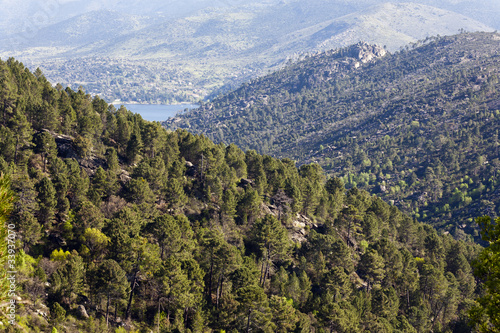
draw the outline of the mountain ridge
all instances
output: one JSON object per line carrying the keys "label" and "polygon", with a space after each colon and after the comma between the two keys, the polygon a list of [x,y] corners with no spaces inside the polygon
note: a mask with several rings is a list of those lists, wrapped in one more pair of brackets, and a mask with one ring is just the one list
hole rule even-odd
{"label": "mountain ridge", "polygon": [[295,159],[299,164],[318,162],[331,174],[342,178],[348,186],[360,186],[380,195],[414,216],[452,232],[462,233],[463,229],[474,235],[474,215],[493,214],[500,203],[497,189],[499,182],[495,170],[497,164],[495,139],[500,126],[498,122],[498,64],[500,60],[500,35],[496,33],[465,33],[450,37],[431,38],[418,45],[364,64],[349,54],[349,48],[312,55],[267,76],[255,80],[192,111],[165,122],[168,128],[185,128],[196,133],[203,133],[216,142],[232,142],[245,149],[255,149],[262,153]]}

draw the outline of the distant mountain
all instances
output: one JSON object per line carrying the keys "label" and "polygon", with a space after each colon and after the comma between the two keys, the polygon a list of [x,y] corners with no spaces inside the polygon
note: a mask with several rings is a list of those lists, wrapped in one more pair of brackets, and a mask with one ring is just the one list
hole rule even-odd
{"label": "distant mountain", "polygon": [[393,54],[386,54],[382,48],[361,44],[308,57],[267,76],[253,81],[228,94],[219,97],[201,108],[170,120],[165,124],[170,128],[184,128],[196,133],[203,133],[216,142],[229,142],[270,155],[295,159],[300,164],[317,162],[331,174],[343,178],[348,187],[361,187],[381,195],[415,217],[446,229],[459,237],[465,231],[473,234],[473,218],[484,214],[497,215],[500,207],[499,141],[500,123],[500,33],[464,33],[453,37],[429,38],[424,44]]}
{"label": "distant mountain", "polygon": [[[14,55],[32,68],[41,67],[52,82],[61,82],[76,89],[80,84],[91,93],[98,94],[108,100],[119,98],[123,100],[167,102],[178,101],[196,101],[211,93],[223,91],[280,66],[288,59],[301,54],[341,47],[361,41],[384,45],[392,52],[407,44],[430,36],[456,34],[459,30],[474,31],[493,31],[492,27],[446,8],[456,8],[447,1],[438,2],[441,8],[415,3],[383,3],[377,0],[355,1],[338,1],[312,0],[308,1],[256,1],[243,3],[196,1],[179,6],[163,5],[159,2],[152,2],[140,10],[140,3],[115,1],[111,12],[108,4],[93,7],[94,11],[84,13],[61,22],[35,30],[25,38],[17,33],[0,40],[0,55],[3,59]],[[134,73],[121,75],[107,64],[119,62],[119,72]],[[114,73],[104,77],[97,73]],[[62,7],[79,2],[69,2]]]}
{"label": "distant mountain", "polygon": [[207,8],[231,7],[235,5],[241,5],[255,2],[260,3],[279,2],[275,0],[264,0],[228,1],[220,0],[216,1],[202,0],[172,0],[168,1],[158,0],[141,1],[137,0],[66,0],[48,1],[26,0],[1,0],[2,14],[0,18],[0,35],[17,34],[32,36],[32,30],[36,31],[72,18],[95,11],[115,11],[126,16],[134,15],[147,16],[159,16],[171,19],[181,17],[188,16],[197,11]]}
{"label": "distant mountain", "polygon": [[[95,43],[96,41],[111,40],[144,28],[151,24],[149,17],[126,15],[117,12],[106,10],[92,11],[39,30],[34,37],[29,43],[29,48],[38,47],[54,47],[77,48],[90,43]],[[14,46],[23,48],[26,45],[21,44]]]}
{"label": "distant mountain", "polygon": [[322,50],[342,47],[354,44],[361,40],[366,42],[385,46],[392,51],[398,50],[404,45],[436,35],[453,35],[462,29],[466,31],[491,31],[491,28],[486,25],[465,16],[452,12],[434,7],[412,3],[403,3],[399,4],[389,3],[384,3],[353,13],[336,18],[332,20],[328,20],[289,35],[284,36],[280,45],[280,51],[303,49],[309,50],[313,49]]}

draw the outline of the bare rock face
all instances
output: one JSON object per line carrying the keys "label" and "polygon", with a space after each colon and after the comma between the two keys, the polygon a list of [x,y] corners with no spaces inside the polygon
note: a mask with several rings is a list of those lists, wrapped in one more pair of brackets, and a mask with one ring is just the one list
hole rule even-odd
{"label": "bare rock face", "polygon": [[308,239],[306,237],[310,229],[315,229],[319,226],[306,216],[298,213],[292,219],[292,226],[288,228],[289,235],[292,241],[300,243],[304,242]]}
{"label": "bare rock face", "polygon": [[89,317],[85,308],[83,305],[78,305],[77,312],[78,314],[81,318],[85,319],[89,318]]}
{"label": "bare rock face", "polygon": [[361,62],[364,63],[370,62],[372,60],[385,56],[387,52],[385,49],[377,45],[371,45],[365,42],[360,42],[352,46],[351,45],[349,52],[349,56],[355,58]]}

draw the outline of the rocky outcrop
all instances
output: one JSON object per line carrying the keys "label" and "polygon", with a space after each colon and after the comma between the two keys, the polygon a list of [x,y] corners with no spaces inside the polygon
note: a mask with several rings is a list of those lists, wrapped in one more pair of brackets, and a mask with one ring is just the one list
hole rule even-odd
{"label": "rocky outcrop", "polygon": [[105,168],[106,164],[106,160],[99,158],[92,154],[87,158],[82,158],[77,152],[75,148],[75,138],[71,136],[58,133],[45,129],[41,130],[51,135],[54,139],[57,147],[57,153],[59,157],[66,158],[72,158],[78,161],[79,165],[84,169],[89,176],[93,175],[98,168],[101,167]]}
{"label": "rocky outcrop", "polygon": [[292,220],[291,227],[288,228],[290,239],[291,237],[292,241],[301,243],[306,241],[306,237],[310,229],[316,228],[319,226],[306,216],[298,213],[297,213]]}
{"label": "rocky outcrop", "polygon": [[88,316],[85,306],[81,305],[78,305],[77,310],[77,312],[80,318],[84,319],[88,319],[89,318],[89,314]]}
{"label": "rocky outcrop", "polygon": [[366,63],[378,58],[384,57],[387,53],[385,49],[377,45],[373,45],[363,42],[359,42],[349,48],[348,56],[356,59],[362,63]]}

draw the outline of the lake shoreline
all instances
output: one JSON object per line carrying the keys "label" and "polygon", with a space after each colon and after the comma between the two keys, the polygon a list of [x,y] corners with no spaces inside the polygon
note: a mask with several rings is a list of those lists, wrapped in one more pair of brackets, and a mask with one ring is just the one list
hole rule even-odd
{"label": "lake shoreline", "polygon": [[183,112],[187,109],[193,109],[201,107],[197,104],[189,104],[185,103],[179,104],[151,104],[129,103],[117,103],[119,104],[110,103],[116,106],[117,105],[123,105],[127,109],[134,113],[140,114],[143,119],[150,121],[164,121],[171,117],[175,116],[179,113]]}
{"label": "lake shoreline", "polygon": [[118,105],[173,105],[171,106],[178,105],[198,105],[198,106],[200,105],[194,102],[192,103],[187,102],[181,103],[166,104],[158,103],[144,103],[132,101],[115,101],[108,103],[115,106]]}

